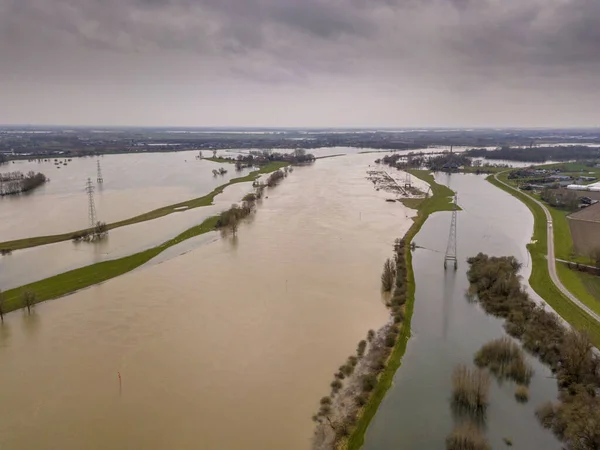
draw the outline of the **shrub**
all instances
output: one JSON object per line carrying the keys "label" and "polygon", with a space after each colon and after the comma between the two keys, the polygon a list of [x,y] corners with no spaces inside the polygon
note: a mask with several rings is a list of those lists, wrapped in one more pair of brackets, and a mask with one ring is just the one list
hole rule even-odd
{"label": "shrub", "polygon": [[365,340],[361,340],[358,345],[357,348],[357,354],[359,358],[363,357],[365,352],[367,343]]}
{"label": "shrub", "polygon": [[371,392],[375,387],[377,383],[377,379],[375,375],[371,374],[366,374],[368,375],[363,375],[361,379],[361,385],[363,392]]}
{"label": "shrub", "polygon": [[490,447],[479,429],[473,424],[469,422],[461,425],[454,429],[446,439],[446,450],[489,450]]}
{"label": "shrub", "polygon": [[355,401],[358,406],[363,406],[367,403],[368,399],[368,397],[364,394],[360,394],[355,397]]}
{"label": "shrub", "polygon": [[490,384],[490,378],[487,373],[479,369],[472,370],[463,365],[459,365],[454,371],[452,380],[453,388],[453,402],[459,411],[464,411],[468,413],[479,413],[485,411],[488,404],[488,396]]}
{"label": "shrub", "polygon": [[345,376],[349,376],[353,373],[354,369],[354,367],[350,364],[344,364],[346,365],[342,365],[339,369]]}
{"label": "shrub", "polygon": [[333,381],[332,381],[330,385],[333,391],[336,392],[340,390],[342,386],[342,382],[340,380],[336,379]]}
{"label": "shrub", "polygon": [[490,342],[484,345],[476,354],[474,359],[475,363],[478,367],[488,367],[493,374],[497,376],[500,380],[506,379],[510,379],[520,384],[528,385],[531,379],[532,374],[532,370],[526,362],[522,349],[514,342],[509,338],[505,337]]}
{"label": "shrub", "polygon": [[515,392],[515,397],[518,402],[523,403],[527,402],[529,398],[529,394],[527,386],[523,385],[518,385]]}
{"label": "shrub", "polygon": [[375,335],[375,334],[374,330],[370,329],[367,334],[367,341],[370,342],[374,339]]}
{"label": "shrub", "polygon": [[385,341],[385,345],[390,348],[394,346],[396,342],[396,335],[392,333],[390,333],[386,336]]}
{"label": "shrub", "polygon": [[330,405],[331,403],[332,402],[330,397],[328,396],[326,396],[321,398],[320,403],[322,405]]}

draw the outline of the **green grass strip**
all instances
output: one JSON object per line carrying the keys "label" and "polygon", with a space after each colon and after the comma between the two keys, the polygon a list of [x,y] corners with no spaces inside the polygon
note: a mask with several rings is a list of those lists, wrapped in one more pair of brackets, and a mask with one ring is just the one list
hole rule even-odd
{"label": "green grass strip", "polygon": [[402,324],[399,336],[387,363],[386,367],[379,377],[378,383],[359,417],[356,427],[346,442],[341,445],[349,450],[359,450],[363,445],[366,431],[387,392],[392,384],[395,373],[401,365],[402,358],[406,350],[407,344],[411,336],[411,322],[414,309],[415,295],[415,287],[414,272],[412,266],[412,254],[410,250],[410,244],[431,213],[439,211],[450,211],[454,208],[451,198],[454,194],[452,190],[445,186],[436,183],[432,174],[426,170],[410,170],[411,174],[428,183],[431,187],[432,195],[418,204],[418,212],[411,227],[404,236],[406,242],[405,255],[407,266],[407,298],[405,309],[405,318]]}
{"label": "green grass strip", "polygon": [[[532,242],[527,246],[532,258],[532,272],[529,279],[529,283],[536,293],[541,297],[566,321],[579,330],[587,330],[595,346],[600,347],[600,324],[566,298],[554,284],[550,277],[547,264],[547,222],[545,214],[541,207],[528,195],[511,189],[498,181],[492,175],[486,178],[489,182],[523,202],[530,210],[534,217],[534,231]],[[565,279],[559,276],[569,291],[574,292],[571,278]],[[589,304],[589,298],[578,298],[589,307],[595,309],[596,302]],[[498,177],[506,182],[506,173]],[[559,266],[556,271],[561,272]]]}
{"label": "green grass strip", "polygon": [[[121,227],[155,219],[184,210],[207,206],[211,205],[215,197],[219,194],[223,192],[226,187],[238,183],[253,181],[262,174],[272,172],[290,164],[283,162],[272,162],[258,170],[253,171],[245,176],[232,179],[227,183],[216,188],[205,196],[159,208],[143,214],[127,219],[113,223],[107,224],[109,230]],[[27,238],[4,242],[0,243],[0,249],[13,251],[37,246],[50,244],[73,239],[78,234],[91,231],[90,229],[85,229],[62,234]]]}

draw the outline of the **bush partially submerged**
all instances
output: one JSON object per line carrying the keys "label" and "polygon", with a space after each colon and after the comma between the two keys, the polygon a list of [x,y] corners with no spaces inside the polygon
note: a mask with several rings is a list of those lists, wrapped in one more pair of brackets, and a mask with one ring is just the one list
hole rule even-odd
{"label": "bush partially submerged", "polygon": [[518,402],[523,403],[527,402],[529,398],[529,392],[527,386],[523,385],[518,385],[515,392],[515,397]]}
{"label": "bush partially submerged", "polygon": [[487,373],[479,369],[470,369],[463,365],[459,365],[454,371],[452,379],[453,390],[452,399],[453,404],[458,411],[463,411],[469,414],[478,414],[484,412],[488,404],[488,398],[490,383],[490,378]]}
{"label": "bush partially submerged", "polygon": [[490,447],[481,432],[474,424],[467,422],[454,429],[446,439],[446,450],[489,450]]}
{"label": "bush partially submerged", "polygon": [[508,338],[504,337],[490,342],[484,345],[477,353],[474,360],[476,365],[481,368],[487,367],[495,375],[501,380],[508,379],[512,380],[520,384],[528,385],[531,379],[532,374],[532,370],[526,362],[524,354],[522,350],[515,342]]}

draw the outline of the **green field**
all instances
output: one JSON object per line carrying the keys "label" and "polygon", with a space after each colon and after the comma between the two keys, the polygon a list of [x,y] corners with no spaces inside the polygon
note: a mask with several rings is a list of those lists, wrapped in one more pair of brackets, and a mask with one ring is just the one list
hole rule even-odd
{"label": "green field", "polygon": [[[185,209],[192,209],[211,205],[215,197],[219,194],[223,192],[226,187],[237,183],[253,181],[262,174],[272,172],[288,165],[288,163],[280,162],[273,162],[257,170],[252,172],[246,176],[232,179],[228,183],[221,185],[205,196],[159,208],[134,217],[113,223],[107,224],[109,230],[121,227],[155,219],[174,213],[180,212]],[[0,250],[9,250],[13,251],[21,249],[54,243],[73,239],[78,234],[91,231],[89,228],[85,230],[79,230],[58,235],[42,236],[28,238],[4,242],[0,242]]]}
{"label": "green field", "polygon": [[411,321],[414,309],[415,293],[415,283],[412,265],[412,254],[410,250],[410,243],[430,215],[438,211],[453,211],[452,197],[455,193],[446,186],[437,184],[429,171],[423,170],[409,170],[411,174],[429,183],[431,187],[432,195],[426,199],[419,199],[419,203],[413,202],[419,208],[413,224],[404,237],[406,241],[406,252],[408,284],[407,300],[405,306],[405,319],[402,324],[399,336],[391,354],[386,367],[380,376],[377,385],[359,417],[356,427],[346,442],[343,443],[343,448],[350,450],[357,450],[361,448],[364,442],[364,435],[371,421],[375,415],[386,393],[391,386],[395,373],[401,365],[401,361],[406,349],[407,343],[411,335]]}
{"label": "green field", "polygon": [[[533,200],[530,196],[520,191],[515,191],[498,182],[492,175],[486,179],[491,183],[522,201],[531,211],[534,217],[534,231],[531,242],[528,246],[532,259],[532,271],[529,281],[532,288],[564,319],[579,330],[588,330],[595,345],[600,348],[600,325],[563,295],[553,283],[548,272],[547,259],[547,221],[543,210]],[[567,288],[576,295],[577,286],[573,287],[573,279],[567,275],[567,279],[563,279],[564,273],[558,263],[557,268],[560,279]],[[580,301],[596,311],[598,302],[590,296],[579,297]],[[502,181],[506,181],[506,173],[499,176]]]}

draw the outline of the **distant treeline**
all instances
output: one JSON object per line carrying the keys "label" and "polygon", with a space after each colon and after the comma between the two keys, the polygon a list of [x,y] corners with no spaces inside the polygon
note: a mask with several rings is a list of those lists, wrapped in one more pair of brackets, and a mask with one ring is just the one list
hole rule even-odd
{"label": "distant treeline", "polygon": [[403,155],[395,153],[395,154],[385,156],[380,160],[375,160],[376,163],[381,162],[392,167],[402,170],[425,167],[432,171],[455,170],[461,167],[469,167],[473,164],[471,158],[467,157],[462,154],[453,153],[449,153],[433,156],[427,156],[424,154],[413,154]]}
{"label": "distant treeline", "polygon": [[598,148],[580,145],[574,146],[553,146],[543,147],[521,148],[503,147],[492,151],[484,149],[472,149],[464,152],[465,156],[474,157],[484,157],[487,159],[529,162],[564,161],[572,160],[591,159],[600,157],[600,149]]}
{"label": "distant treeline", "polygon": [[231,157],[222,157],[218,159],[228,160],[236,165],[236,169],[240,170],[245,167],[260,166],[264,166],[272,162],[287,162],[291,164],[303,164],[315,162],[315,155],[308,153],[303,149],[297,149],[293,152],[288,154],[284,153],[272,152],[268,150],[260,151],[252,151],[246,155],[239,155],[235,158]]}
{"label": "distant treeline", "polygon": [[0,174],[0,196],[7,195],[18,194],[32,190],[45,183],[47,179],[45,175],[41,173],[37,173],[30,171],[25,175],[21,172],[9,172]]}
{"label": "distant treeline", "polygon": [[8,159],[5,154],[0,153],[0,164],[6,163],[8,160]]}

